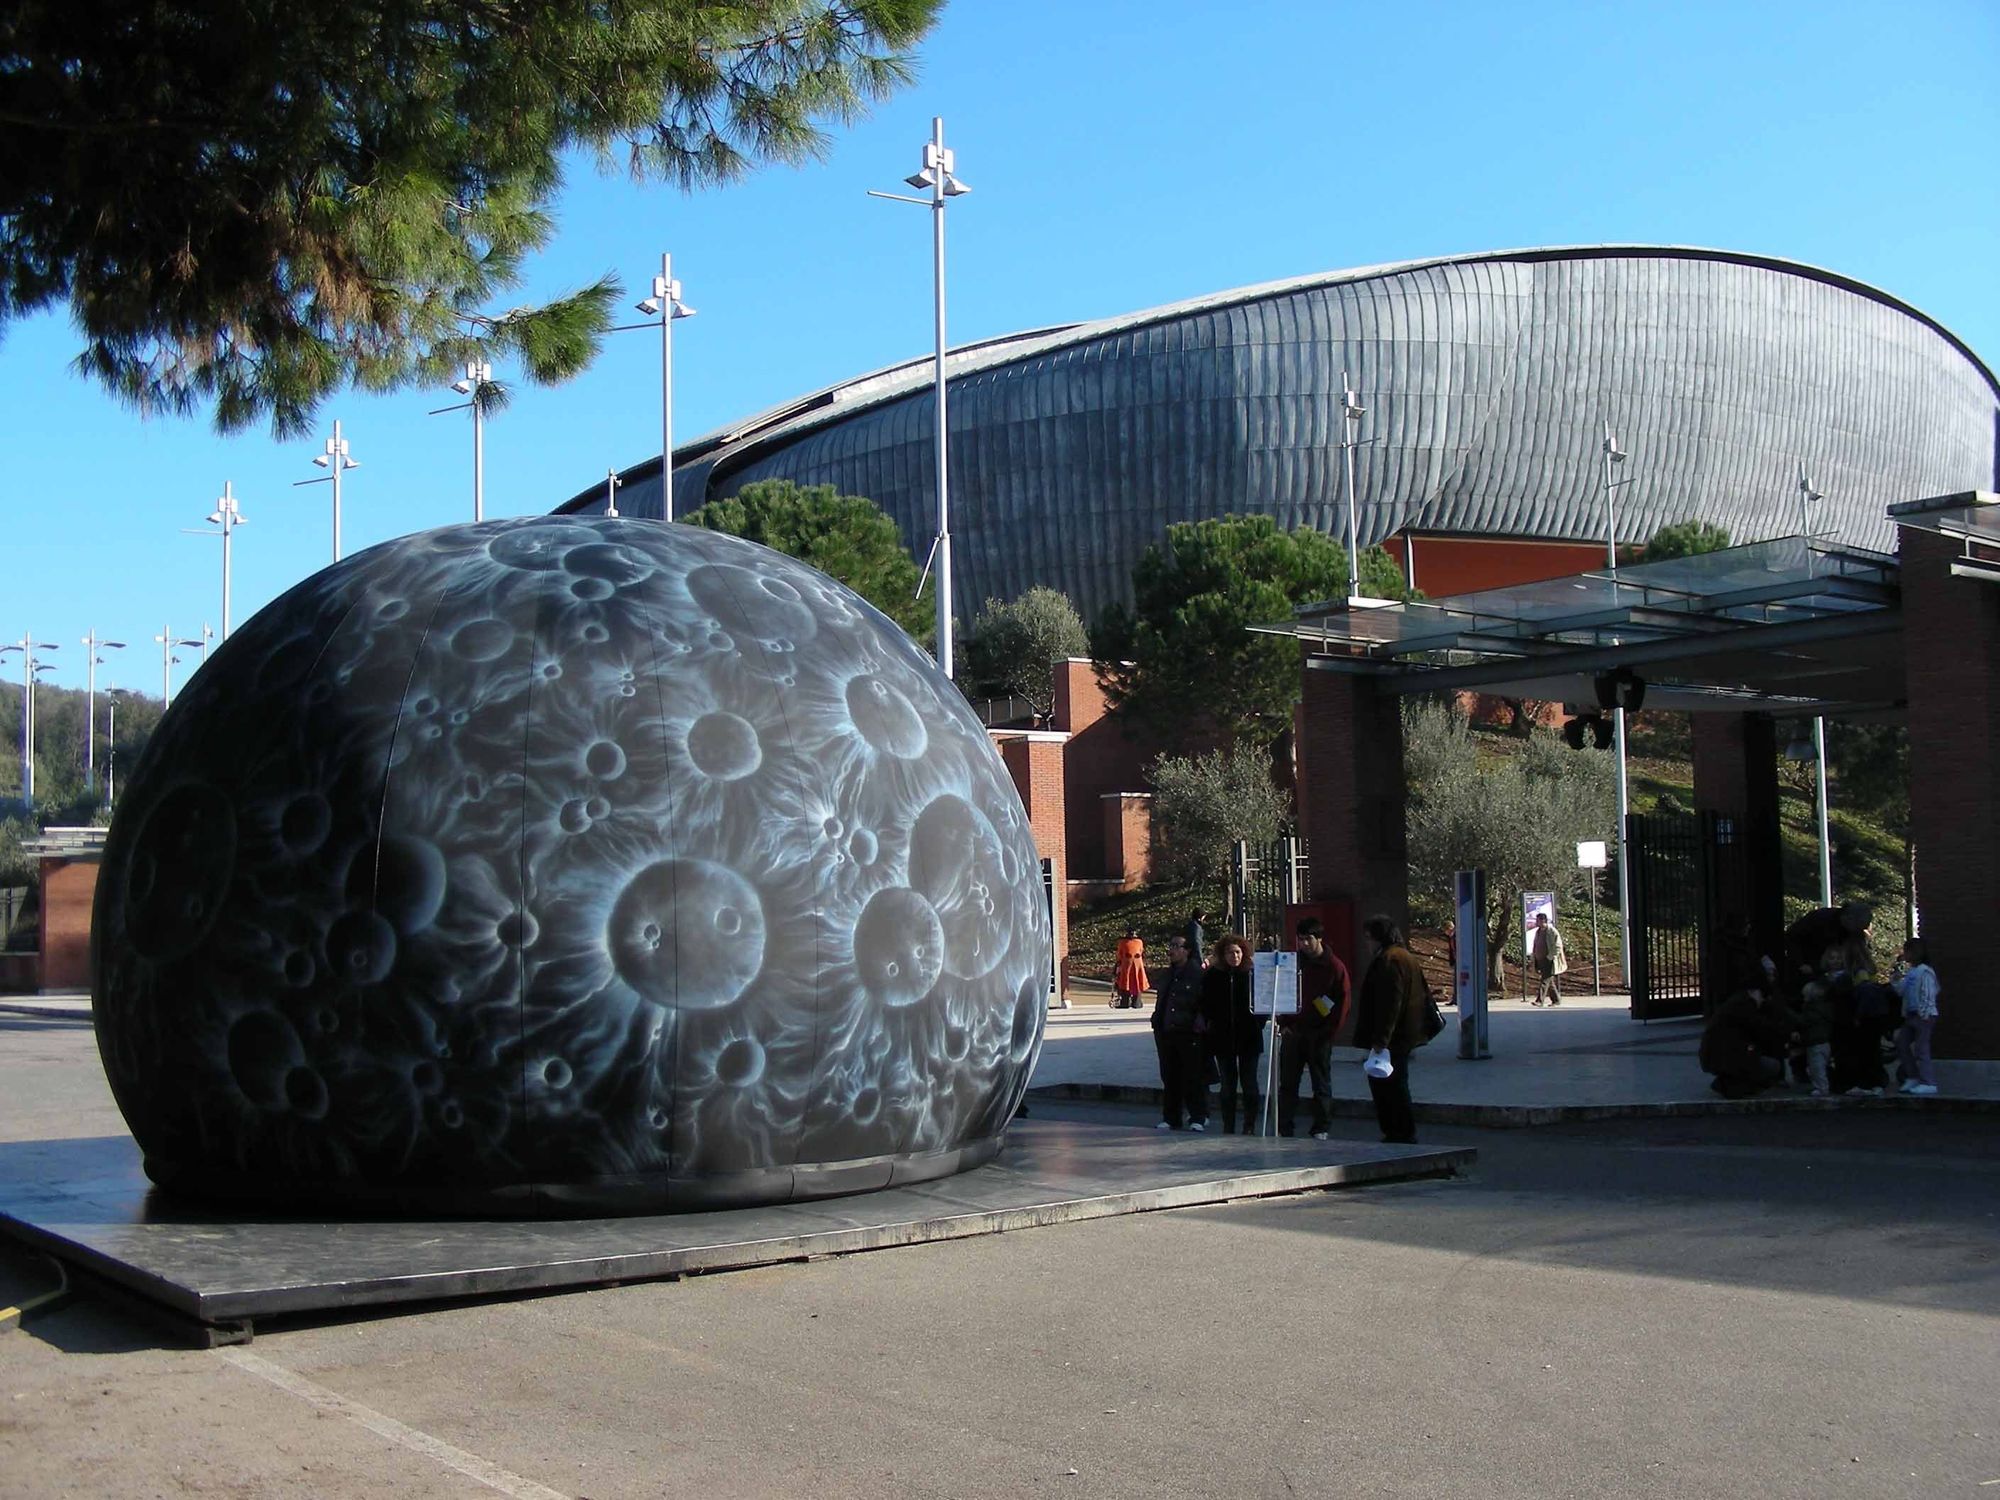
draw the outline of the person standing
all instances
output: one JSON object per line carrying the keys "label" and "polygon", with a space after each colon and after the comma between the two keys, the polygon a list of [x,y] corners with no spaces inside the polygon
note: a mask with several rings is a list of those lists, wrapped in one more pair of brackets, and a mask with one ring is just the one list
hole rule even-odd
{"label": "person standing", "polygon": [[1903,944],[1901,960],[1889,982],[1901,1001],[1902,1022],[1897,1034],[1901,1091],[1915,1095],[1933,1095],[1938,1092],[1931,1057],[1931,1038],[1939,1013],[1939,981],[1928,961],[1927,943],[1920,937],[1911,937]]}
{"label": "person standing", "polygon": [[1223,1132],[1236,1131],[1240,1106],[1244,1133],[1254,1133],[1261,1102],[1258,1084],[1258,1064],[1263,1052],[1263,1026],[1252,1010],[1252,972],[1248,942],[1231,932],[1216,940],[1212,962],[1204,973],[1201,1009],[1208,1048],[1218,1068]]}
{"label": "person standing", "polygon": [[1203,909],[1196,908],[1191,911],[1183,932],[1189,947],[1193,963],[1202,965],[1206,956],[1206,925],[1209,917]]}
{"label": "person standing", "polygon": [[1136,928],[1131,928],[1117,946],[1115,959],[1113,1008],[1139,1008],[1140,996],[1148,986],[1148,978],[1143,961],[1145,948]]}
{"label": "person standing", "polygon": [[1560,977],[1569,968],[1561,933],[1549,920],[1546,912],[1536,912],[1530,947],[1531,959],[1538,980],[1534,1005],[1560,1006]]}
{"label": "person standing", "polygon": [[1185,937],[1176,936],[1169,941],[1169,965],[1159,979],[1151,1023],[1155,1038],[1163,1089],[1162,1120],[1156,1128],[1170,1131],[1185,1128],[1197,1133],[1205,1132],[1207,1114],[1207,1054],[1200,1031],[1203,974],[1200,966],[1192,957]]}
{"label": "person standing", "polygon": [[1300,920],[1296,932],[1300,1005],[1296,1014],[1279,1018],[1280,1060],[1278,1127],[1281,1135],[1293,1136],[1301,1072],[1310,1072],[1313,1102],[1311,1133],[1314,1140],[1327,1140],[1330,1126],[1332,1048],[1335,1036],[1350,1004],[1351,980],[1344,963],[1325,945],[1323,921],[1310,915]]}
{"label": "person standing", "polygon": [[1363,932],[1373,954],[1360,989],[1354,1043],[1366,1051],[1386,1050],[1392,1070],[1387,1077],[1368,1076],[1378,1122],[1385,1142],[1407,1144],[1416,1143],[1414,1112],[1409,1083],[1409,1059],[1414,1049],[1424,1044],[1428,990],[1418,963],[1409,950],[1402,931],[1389,916],[1377,914],[1364,921]]}

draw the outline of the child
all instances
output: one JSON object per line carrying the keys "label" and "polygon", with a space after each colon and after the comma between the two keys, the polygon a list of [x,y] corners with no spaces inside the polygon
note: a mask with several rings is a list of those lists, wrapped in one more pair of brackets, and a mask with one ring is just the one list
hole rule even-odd
{"label": "child", "polygon": [[1822,974],[1804,985],[1798,1024],[1804,1047],[1807,1074],[1811,1095],[1825,1098],[1830,1092],[1829,1075],[1834,1025],[1834,1009],[1831,991],[1833,981],[1828,975],[1828,962],[1838,950],[1829,950],[1828,957],[1821,962]]}
{"label": "child", "polygon": [[1938,1015],[1939,980],[1928,962],[1927,945],[1921,937],[1912,937],[1903,945],[1902,958],[1889,982],[1902,1002],[1902,1023],[1896,1035],[1903,1092],[1915,1095],[1934,1095],[1938,1092],[1931,1060],[1931,1037]]}

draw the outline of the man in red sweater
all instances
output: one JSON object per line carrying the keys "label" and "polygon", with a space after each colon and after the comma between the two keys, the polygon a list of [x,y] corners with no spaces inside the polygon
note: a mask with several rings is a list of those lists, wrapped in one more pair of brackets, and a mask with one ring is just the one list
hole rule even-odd
{"label": "man in red sweater", "polygon": [[1332,1044],[1350,1002],[1351,980],[1344,963],[1326,946],[1323,922],[1311,915],[1300,920],[1295,940],[1298,956],[1300,1010],[1295,1015],[1280,1018],[1280,1070],[1278,1120],[1281,1135],[1293,1136],[1301,1074],[1309,1070],[1313,1097],[1312,1137],[1316,1140],[1328,1139],[1330,1120]]}

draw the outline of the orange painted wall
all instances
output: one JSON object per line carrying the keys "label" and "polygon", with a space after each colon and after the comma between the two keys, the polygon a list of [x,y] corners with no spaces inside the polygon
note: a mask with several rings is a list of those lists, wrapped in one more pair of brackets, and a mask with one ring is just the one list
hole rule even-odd
{"label": "orange painted wall", "polygon": [[1067,743],[1055,734],[993,731],[989,732],[1027,812],[1038,855],[1053,861],[1058,898],[1054,904],[1054,949],[1059,967],[1066,961],[1068,949],[1068,911],[1067,888],[1069,869],[1066,842],[1064,761]]}
{"label": "orange painted wall", "polygon": [[[1571,575],[1603,567],[1606,553],[1601,544],[1486,537],[1419,536],[1415,537],[1416,585],[1430,599]],[[1406,536],[1396,536],[1384,541],[1384,548],[1403,565]]]}
{"label": "orange painted wall", "polygon": [[76,859],[45,857],[40,861],[41,887],[41,919],[40,938],[42,961],[40,987],[45,990],[88,989],[91,983],[89,949],[92,909],[100,861],[95,857]]}

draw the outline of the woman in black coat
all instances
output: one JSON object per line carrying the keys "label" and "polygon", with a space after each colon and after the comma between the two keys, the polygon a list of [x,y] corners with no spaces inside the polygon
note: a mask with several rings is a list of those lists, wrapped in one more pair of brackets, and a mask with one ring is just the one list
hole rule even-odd
{"label": "woman in black coat", "polygon": [[1251,1010],[1252,967],[1246,939],[1232,933],[1220,937],[1213,946],[1213,958],[1202,979],[1201,1018],[1207,1045],[1219,1072],[1222,1131],[1229,1134],[1237,1130],[1239,1096],[1244,1133],[1254,1133],[1259,1113],[1258,1063],[1263,1053],[1263,1026]]}

